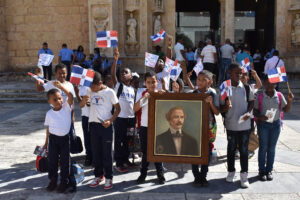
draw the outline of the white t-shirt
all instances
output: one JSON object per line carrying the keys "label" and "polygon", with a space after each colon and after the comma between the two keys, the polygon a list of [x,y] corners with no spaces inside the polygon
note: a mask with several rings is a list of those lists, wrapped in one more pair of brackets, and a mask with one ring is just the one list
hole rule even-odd
{"label": "white t-shirt", "polygon": [[233,53],[234,53],[234,49],[231,45],[227,44],[226,44],[224,45],[220,48],[220,49],[222,56],[222,58],[232,59]]}
{"label": "white t-shirt", "polygon": [[215,63],[214,57],[214,53],[216,53],[216,49],[215,47],[211,45],[208,45],[204,47],[201,53],[201,56],[204,56],[203,61],[203,63]]}
{"label": "white t-shirt", "polygon": [[97,118],[99,118],[104,121],[110,119],[112,116],[111,112],[113,105],[118,103],[118,101],[115,91],[108,87],[95,93],[93,92],[91,92],[90,96],[91,102],[89,120],[89,122],[92,122],[101,123],[99,119]]}
{"label": "white t-shirt", "polygon": [[[52,89],[56,88],[57,89],[61,92],[63,99],[64,104],[66,101],[67,103],[66,99],[67,101],[67,96],[64,92],[57,88],[52,84],[53,82],[54,81],[50,81],[45,84],[43,86],[45,90],[45,92],[47,92]],[[66,81],[63,83],[61,84],[70,92],[71,92],[74,98],[76,97],[73,85],[70,82]]]}
{"label": "white t-shirt", "polygon": [[[141,118],[141,126],[146,127],[148,127],[148,99],[144,99],[144,100],[140,102],[141,108],[141,113],[142,111]],[[145,90],[143,92],[137,93],[137,95],[136,102],[137,102],[142,98],[142,94],[143,94]]]}
{"label": "white t-shirt", "polygon": [[[133,109],[134,105],[134,101],[135,93],[134,88],[131,86],[129,86],[129,87],[124,84],[123,85],[123,89],[121,93],[119,98],[119,102],[121,109],[121,111],[118,117],[123,118],[134,118],[135,116],[134,110]],[[117,95],[118,91],[120,85],[119,81],[116,85],[114,90]]]}
{"label": "white t-shirt", "polygon": [[71,124],[71,115],[72,109],[70,105],[66,102],[64,104],[63,102],[62,108],[58,111],[56,111],[52,109],[47,112],[45,120],[44,125],[49,127],[49,132],[54,135],[60,136],[64,136],[68,134],[70,130]]}
{"label": "white t-shirt", "polygon": [[[83,86],[79,86],[79,96],[83,97],[84,96],[88,96],[89,92],[89,87]],[[90,109],[90,107],[86,105],[82,108],[81,109],[81,116],[89,117]]]}
{"label": "white t-shirt", "polygon": [[177,42],[177,43],[174,47],[175,55],[177,60],[179,61],[183,61],[184,60],[183,56],[180,51],[185,49],[184,48],[184,47],[181,43]]}
{"label": "white t-shirt", "polygon": [[166,67],[164,67],[163,71],[159,73],[156,74],[158,81],[157,90],[161,90],[162,88],[162,83],[161,81],[163,77],[165,84],[165,89],[168,90],[169,90],[170,79],[170,75]]}

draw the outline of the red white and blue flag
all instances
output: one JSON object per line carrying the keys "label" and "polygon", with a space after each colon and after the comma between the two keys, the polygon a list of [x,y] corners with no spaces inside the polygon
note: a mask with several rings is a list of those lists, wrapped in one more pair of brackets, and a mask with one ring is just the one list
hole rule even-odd
{"label": "red white and blue flag", "polygon": [[82,67],[75,65],[72,68],[71,79],[70,77],[70,82],[76,85],[87,86],[85,87],[90,87],[93,81],[93,80],[95,73],[94,71],[82,68]]}
{"label": "red white and blue flag", "polygon": [[271,69],[267,71],[268,77],[270,83],[286,82],[288,81],[286,71],[284,66],[280,67],[279,67]]}
{"label": "red white and blue flag", "polygon": [[170,73],[170,78],[174,81],[176,81],[177,80],[179,76],[182,71],[182,69],[178,66],[173,66]]}
{"label": "red white and blue flag", "polygon": [[178,60],[172,61],[174,60],[172,60],[167,57],[166,58],[165,63],[165,67],[170,74],[172,72],[170,71],[174,68],[172,67],[180,67],[180,63],[179,65]]}
{"label": "red white and blue flag", "polygon": [[152,41],[156,43],[160,42],[162,40],[166,37],[166,32],[162,29],[161,31],[156,34],[152,36],[151,37]]}
{"label": "red white and blue flag", "polygon": [[145,53],[145,66],[146,66],[150,67],[155,68],[155,66],[159,58],[159,56],[157,55],[146,52]]}
{"label": "red white and blue flag", "polygon": [[245,58],[245,59],[241,61],[242,71],[242,73],[246,73],[250,71],[251,69],[251,65],[250,61],[248,57]]}
{"label": "red white and blue flag", "polygon": [[35,79],[41,84],[45,84],[45,79],[32,73],[28,72],[28,75],[33,77]]}
{"label": "red white and blue flag", "polygon": [[220,85],[221,100],[224,101],[227,97],[232,96],[232,92],[231,81],[230,79],[225,81]]}
{"label": "red white and blue flag", "polygon": [[97,32],[97,46],[100,47],[105,48],[112,47],[116,47],[118,44],[118,32],[116,31],[105,31],[101,32]]}

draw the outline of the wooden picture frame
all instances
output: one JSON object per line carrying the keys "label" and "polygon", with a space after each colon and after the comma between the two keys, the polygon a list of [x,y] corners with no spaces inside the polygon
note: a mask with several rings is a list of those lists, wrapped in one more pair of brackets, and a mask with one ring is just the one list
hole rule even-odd
{"label": "wooden picture frame", "polygon": [[[209,144],[209,136],[208,132],[209,128],[209,104],[204,101],[208,94],[183,93],[181,94],[169,93],[165,94],[151,93],[149,100],[148,121],[148,136],[147,153],[147,161],[152,162],[168,162],[179,163],[202,164],[208,164]],[[177,127],[177,130],[170,127]],[[178,137],[181,142],[178,143]]]}

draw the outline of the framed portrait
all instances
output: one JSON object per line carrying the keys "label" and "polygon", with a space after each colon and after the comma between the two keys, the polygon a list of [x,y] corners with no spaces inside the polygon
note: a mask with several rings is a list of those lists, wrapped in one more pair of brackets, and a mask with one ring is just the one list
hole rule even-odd
{"label": "framed portrait", "polygon": [[208,164],[209,142],[208,128],[209,126],[209,105],[203,100],[209,95],[205,94],[177,94],[171,93],[160,95],[162,94],[152,93],[149,100],[148,123],[148,135],[147,158],[148,162],[169,162],[180,163],[203,164]]}

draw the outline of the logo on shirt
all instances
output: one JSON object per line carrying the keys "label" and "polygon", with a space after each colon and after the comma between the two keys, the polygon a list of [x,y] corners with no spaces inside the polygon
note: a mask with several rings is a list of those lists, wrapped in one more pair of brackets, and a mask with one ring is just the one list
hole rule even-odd
{"label": "logo on shirt", "polygon": [[101,97],[95,97],[92,99],[92,103],[98,105],[104,102],[104,99]]}

